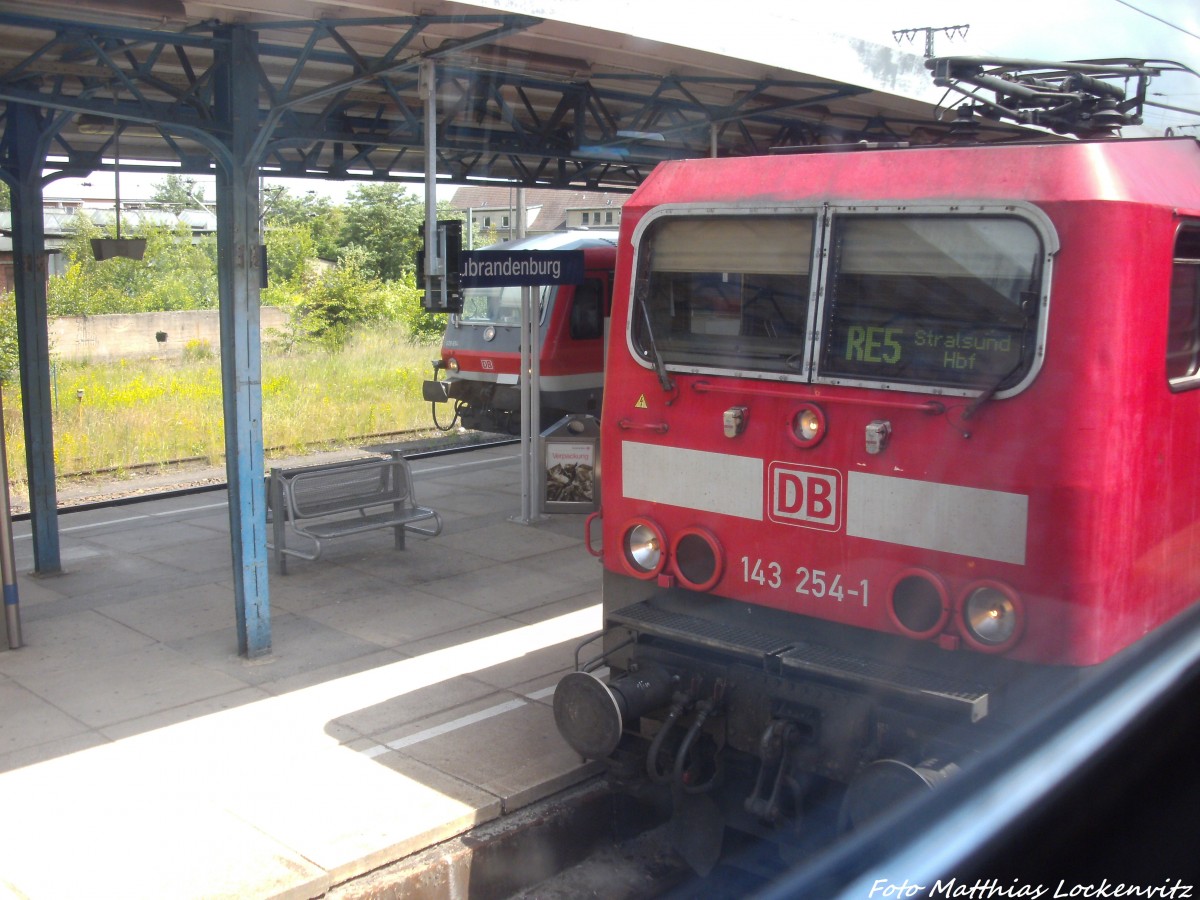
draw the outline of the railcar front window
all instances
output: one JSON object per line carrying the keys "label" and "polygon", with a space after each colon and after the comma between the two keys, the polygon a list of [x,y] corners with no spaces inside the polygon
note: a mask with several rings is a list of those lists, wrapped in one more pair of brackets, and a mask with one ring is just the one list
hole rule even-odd
{"label": "railcar front window", "polygon": [[1016,218],[949,216],[841,216],[836,219],[832,232],[831,265],[824,313],[823,346],[817,375],[826,380],[895,383],[934,388],[1002,390],[1020,382],[1034,361],[1041,282],[1042,244],[1035,229]]}
{"label": "railcar front window", "polygon": [[[803,354],[807,324],[814,221],[812,217],[727,215],[708,217],[664,217],[651,226],[642,245],[637,283],[638,299],[647,315],[635,318],[634,341],[643,358],[651,358],[656,350],[668,365],[709,366],[768,371],[795,371]],[[645,330],[647,317],[653,333],[653,345]]]}
{"label": "railcar front window", "polygon": [[[505,287],[476,288],[467,290],[464,295],[463,311],[459,318],[460,323],[475,325],[497,325],[520,326],[522,287]],[[539,292],[539,320],[543,317],[552,287],[540,287]]]}

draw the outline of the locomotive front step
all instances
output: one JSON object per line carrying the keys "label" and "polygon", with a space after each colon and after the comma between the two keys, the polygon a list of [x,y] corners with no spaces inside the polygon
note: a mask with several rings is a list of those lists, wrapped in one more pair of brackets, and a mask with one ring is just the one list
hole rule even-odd
{"label": "locomotive front step", "polygon": [[730,625],[660,608],[643,601],[608,614],[608,623],[624,626],[636,632],[757,661],[770,660],[783,674],[811,676],[850,685],[902,702],[975,722],[987,716],[989,691],[987,687],[942,674],[911,667],[889,664],[877,659],[813,642],[796,640],[751,627]]}

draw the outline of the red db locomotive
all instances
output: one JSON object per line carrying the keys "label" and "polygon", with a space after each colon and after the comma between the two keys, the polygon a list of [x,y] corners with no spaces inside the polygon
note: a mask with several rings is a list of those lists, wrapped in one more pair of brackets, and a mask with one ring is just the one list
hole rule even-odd
{"label": "red db locomotive", "polygon": [[589,541],[602,531],[605,632],[594,661],[561,681],[554,704],[561,733],[582,756],[623,761],[690,797],[741,783],[741,816],[768,829],[833,796],[843,828],[862,820],[909,786],[933,784],[1042,699],[1141,638],[1200,596],[1200,141],[1189,138],[906,148],[663,163],[623,207],[602,432],[602,526],[589,522]]}

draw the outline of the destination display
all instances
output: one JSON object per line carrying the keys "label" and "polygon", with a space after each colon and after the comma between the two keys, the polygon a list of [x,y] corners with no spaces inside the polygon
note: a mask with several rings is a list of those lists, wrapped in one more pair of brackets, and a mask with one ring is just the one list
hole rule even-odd
{"label": "destination display", "polygon": [[822,374],[830,376],[971,388],[989,386],[1018,368],[1022,357],[1021,329],[971,324],[958,325],[944,321],[911,320],[897,321],[893,317],[888,324],[877,325],[836,320],[825,346]]}

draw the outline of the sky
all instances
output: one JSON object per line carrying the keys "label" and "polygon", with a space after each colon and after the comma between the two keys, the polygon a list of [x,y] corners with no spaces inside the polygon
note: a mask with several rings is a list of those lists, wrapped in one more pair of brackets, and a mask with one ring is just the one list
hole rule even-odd
{"label": "sky", "polygon": [[[475,0],[473,5],[554,18],[756,61],[768,65],[890,90],[936,103],[943,94],[925,74],[919,59],[924,50],[924,35],[895,38],[894,30],[969,26],[964,32],[934,34],[934,54],[1013,57],[1041,60],[1069,60],[1129,57],[1177,61],[1200,73],[1200,0],[1006,0],[1002,3],[981,3],[968,0],[851,0],[819,5],[789,0],[739,0],[726,4],[721,15],[697,15],[697,0]],[[1155,100],[1179,107],[1200,109],[1200,77],[1173,76],[1156,80],[1151,87]],[[112,196],[112,176],[99,173],[89,179],[65,179],[46,189],[46,197]],[[1145,122],[1156,134],[1171,126],[1180,133],[1200,135],[1200,115],[1148,109]],[[284,187],[298,196],[311,190],[341,203],[351,183],[283,180]],[[882,47],[893,60],[906,61],[911,77],[884,83],[865,61],[878,59]],[[122,198],[146,198],[160,177],[124,173],[121,180]],[[205,197],[212,199],[216,189],[201,182]]]}
{"label": "sky", "polygon": [[[968,0],[853,0],[821,4],[775,0],[735,0],[723,15],[697,15],[695,0],[473,0],[478,5],[563,19],[600,28],[612,28],[616,20],[620,31],[852,82],[863,73],[861,57],[836,36],[855,38],[901,54],[924,55],[924,36],[896,41],[894,30],[969,26],[965,35],[935,34],[934,54],[1014,57],[1041,60],[1069,60],[1131,57],[1177,61],[1200,73],[1200,3],[1195,0],[1007,0],[982,4]],[[1200,108],[1200,78],[1172,79],[1164,103]],[[905,84],[905,93],[934,101],[943,93],[921,74],[921,83]],[[1200,116],[1155,112],[1159,124],[1200,124]]]}

